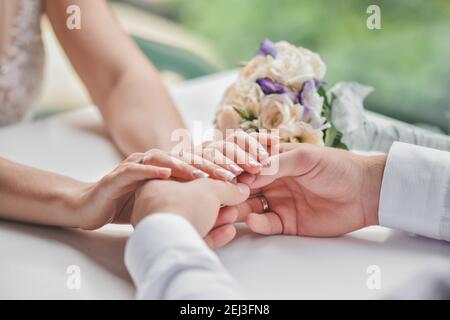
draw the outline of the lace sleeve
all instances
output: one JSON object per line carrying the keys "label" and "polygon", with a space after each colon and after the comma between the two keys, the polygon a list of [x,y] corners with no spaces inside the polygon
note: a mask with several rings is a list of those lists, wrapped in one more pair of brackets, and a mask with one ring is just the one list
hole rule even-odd
{"label": "lace sleeve", "polygon": [[34,101],[39,92],[43,72],[44,58],[44,51],[41,37],[40,22],[43,6],[41,0],[20,0],[20,5],[11,30],[11,41],[7,45],[5,53],[0,61],[0,126],[2,126],[22,120],[30,111]]}

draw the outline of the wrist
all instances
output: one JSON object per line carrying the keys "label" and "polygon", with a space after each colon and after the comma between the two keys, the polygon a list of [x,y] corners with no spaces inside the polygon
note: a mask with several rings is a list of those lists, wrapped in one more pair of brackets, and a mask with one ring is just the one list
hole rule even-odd
{"label": "wrist", "polygon": [[374,156],[366,157],[365,162],[365,166],[363,182],[363,187],[361,191],[361,197],[362,201],[365,225],[366,227],[379,224],[378,212],[380,195],[382,182],[387,156],[385,155]]}
{"label": "wrist", "polygon": [[74,181],[69,187],[60,189],[61,195],[63,210],[66,214],[65,222],[61,226],[69,227],[74,228],[83,228],[85,222],[83,217],[86,210],[86,199],[87,191],[91,186],[91,184],[78,181]]}
{"label": "wrist", "polygon": [[135,203],[134,211],[131,219],[131,223],[135,226],[141,221],[147,217],[159,213],[168,213],[177,215],[182,217],[186,219],[191,222],[187,209],[177,204],[177,201],[166,201],[163,199],[142,199],[138,198]]}
{"label": "wrist", "polygon": [[70,193],[70,206],[72,213],[74,221],[74,227],[82,229],[89,230],[93,229],[91,226],[90,216],[92,215],[92,211],[96,209],[92,202],[92,194],[95,189],[95,183],[89,183],[79,182]]}

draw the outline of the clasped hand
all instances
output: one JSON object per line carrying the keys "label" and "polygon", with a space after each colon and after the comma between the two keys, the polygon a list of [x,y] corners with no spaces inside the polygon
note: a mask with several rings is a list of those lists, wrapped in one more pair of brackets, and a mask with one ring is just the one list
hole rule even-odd
{"label": "clasped hand", "polygon": [[[208,179],[202,179],[184,183],[153,180],[147,183],[137,191],[132,223],[136,224],[146,215],[158,212],[167,212],[180,214],[190,221],[211,247],[221,246],[232,240],[236,232],[234,222],[245,222],[253,232],[266,235],[279,234],[328,237],[341,235],[368,226],[378,224],[378,207],[379,195],[386,156],[362,156],[347,151],[304,144],[287,144],[282,146],[280,154],[272,156],[270,161],[279,161],[279,170],[274,174],[268,175],[246,172],[240,175],[238,184]],[[269,205],[269,211],[264,213],[262,203],[256,194],[264,196]]]}
{"label": "clasped hand", "polygon": [[235,205],[246,200],[249,194],[249,187],[239,184],[235,184],[238,176],[244,172],[251,174],[258,174],[268,158],[271,144],[278,144],[278,138],[262,134],[249,134],[239,131],[222,140],[205,143],[202,147],[192,150],[184,150],[175,154],[154,149],[144,153],[133,153],[116,168],[97,182],[83,184],[70,196],[73,212],[77,213],[76,226],[85,229],[97,229],[108,223],[128,223],[139,220],[143,215],[158,211],[179,213],[185,214],[204,236],[215,224],[218,228],[205,239],[212,244],[224,242],[231,235],[230,228],[223,224],[230,221],[231,214],[215,219],[220,205]]}

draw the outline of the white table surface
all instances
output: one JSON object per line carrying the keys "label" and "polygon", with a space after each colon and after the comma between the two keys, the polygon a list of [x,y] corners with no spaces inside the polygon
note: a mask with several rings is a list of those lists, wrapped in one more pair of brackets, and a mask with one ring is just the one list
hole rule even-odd
{"label": "white table surface", "polygon": [[[388,293],[423,268],[438,259],[450,259],[450,246],[443,242],[410,235],[380,227],[372,227],[338,238],[325,239],[281,236],[263,237],[251,233],[242,227],[236,240],[217,252],[226,267],[238,280],[249,297],[265,299],[331,299],[369,299],[381,297]],[[124,245],[132,230],[129,226],[109,225],[97,231],[68,230],[0,221],[0,298],[85,299],[133,299],[134,288],[123,262]],[[94,181],[112,169],[120,160],[118,153],[105,136],[99,115],[95,109],[87,108],[76,112],[38,122],[21,124],[0,129],[0,155],[11,160],[67,175],[81,180]],[[174,97],[191,129],[196,121],[201,121],[205,127],[210,127],[217,104],[225,88],[235,77],[235,73],[225,73],[184,83],[171,89]],[[369,265],[379,265],[381,272],[381,290],[369,290],[366,285],[367,275],[366,270]],[[81,289],[69,290],[66,284],[68,278],[67,269],[71,265],[78,265],[81,271]]]}

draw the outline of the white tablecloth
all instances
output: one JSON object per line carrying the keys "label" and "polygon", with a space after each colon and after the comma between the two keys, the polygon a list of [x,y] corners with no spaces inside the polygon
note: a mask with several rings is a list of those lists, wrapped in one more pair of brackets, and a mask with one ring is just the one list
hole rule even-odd
{"label": "white tablecloth", "polygon": [[[446,243],[414,236],[380,227],[372,227],[338,238],[323,239],[285,236],[263,237],[251,233],[243,227],[240,231],[238,237],[233,243],[217,252],[228,269],[238,280],[249,297],[265,299],[355,298],[360,299],[382,297],[428,264],[439,258],[449,259],[450,247]],[[134,288],[123,262],[124,245],[131,231],[131,227],[110,225],[96,231],[89,232],[36,226],[0,221],[0,298],[87,299],[112,299],[133,298]],[[94,181],[113,168],[120,160],[119,155],[104,134],[99,115],[94,108],[87,108],[80,111],[38,122],[21,124],[0,130],[0,156],[22,163],[64,174],[81,180]],[[172,88],[173,95],[191,129],[197,120],[206,128],[210,127],[216,106],[225,88],[235,77],[235,73],[225,73],[184,83]],[[369,290],[366,283],[368,278],[367,267],[377,265],[381,271],[381,290]],[[68,266],[77,265],[81,272],[81,289],[68,289],[67,282],[69,277]]]}

